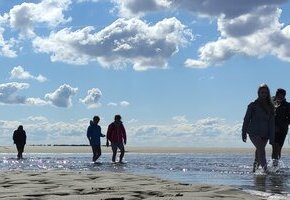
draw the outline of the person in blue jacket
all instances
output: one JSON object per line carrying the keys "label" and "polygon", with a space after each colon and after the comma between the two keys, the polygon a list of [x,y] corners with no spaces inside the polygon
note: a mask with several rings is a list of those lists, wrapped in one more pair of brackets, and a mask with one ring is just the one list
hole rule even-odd
{"label": "person in blue jacket", "polygon": [[90,124],[87,130],[87,137],[89,141],[92,148],[93,153],[93,157],[92,161],[95,162],[96,162],[101,155],[101,142],[100,138],[106,136],[101,133],[101,128],[98,124],[100,120],[101,119],[97,116],[94,116],[93,119],[93,121],[90,121]]}

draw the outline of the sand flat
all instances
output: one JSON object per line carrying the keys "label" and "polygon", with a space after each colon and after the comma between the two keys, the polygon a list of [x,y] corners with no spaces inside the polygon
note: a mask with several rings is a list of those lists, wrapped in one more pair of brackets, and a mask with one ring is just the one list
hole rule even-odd
{"label": "sand flat", "polygon": [[[253,154],[255,148],[206,148],[184,147],[139,147],[125,146],[127,153],[206,153],[213,154],[222,153],[224,154],[228,153],[232,153]],[[25,146],[25,153],[91,153],[91,146]],[[16,146],[0,146],[0,153],[16,153]],[[102,153],[111,153],[111,148],[109,147],[102,146]],[[283,153],[287,154],[290,153],[290,148],[283,148]],[[267,148],[268,154],[272,149]]]}
{"label": "sand flat", "polygon": [[190,200],[195,199],[201,200],[214,199],[235,199],[239,200],[248,199],[261,199],[234,188],[225,186],[194,185],[188,184],[183,184],[152,177],[142,176],[127,174],[107,172],[86,172],[50,171],[29,172],[15,171],[9,172],[0,172],[0,198],[9,199],[65,199],[69,200],[84,199],[102,199],[106,200],[113,199],[117,200],[126,199],[179,199],[181,200],[186,199]]}

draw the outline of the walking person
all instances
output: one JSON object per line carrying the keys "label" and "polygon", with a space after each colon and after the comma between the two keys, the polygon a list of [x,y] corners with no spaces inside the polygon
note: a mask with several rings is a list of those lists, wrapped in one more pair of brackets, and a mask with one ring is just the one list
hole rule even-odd
{"label": "walking person", "polygon": [[249,104],[245,115],[243,124],[242,129],[242,139],[245,143],[247,139],[247,133],[251,141],[256,148],[255,155],[255,160],[253,166],[253,173],[260,165],[266,173],[267,171],[267,165],[265,148],[269,139],[271,145],[274,143],[274,133],[275,129],[274,114],[274,107],[271,101],[271,97],[269,88],[266,84],[262,84],[258,89],[258,98],[253,102]]}
{"label": "walking person", "polygon": [[17,152],[18,150],[17,159],[23,159],[23,155],[22,155],[24,151],[24,149],[26,142],[26,134],[25,130],[24,130],[22,125],[21,125],[16,129],[18,130],[15,130],[13,134],[13,140],[15,145],[16,143]]}
{"label": "walking person", "polygon": [[109,140],[111,142],[111,146],[113,153],[112,158],[112,162],[115,163],[116,161],[117,150],[119,149],[120,150],[120,154],[119,163],[123,163],[123,159],[125,152],[124,144],[125,146],[127,142],[126,131],[121,120],[121,116],[119,115],[115,115],[114,120],[108,127],[107,134],[107,141],[106,145],[108,148],[109,144]]}
{"label": "walking person", "polygon": [[286,100],[286,90],[279,88],[276,92],[275,97],[274,95],[273,101],[275,109],[275,141],[273,145],[272,146],[272,152],[273,166],[276,167],[278,166],[279,160],[281,157],[281,152],[286,136],[288,132],[288,127],[290,123],[290,105]]}
{"label": "walking person", "polygon": [[95,162],[96,162],[101,155],[101,142],[100,138],[106,136],[101,133],[101,128],[98,124],[100,120],[101,119],[97,116],[94,116],[93,119],[93,121],[90,121],[90,124],[87,130],[87,137],[89,141],[92,148],[93,156],[92,161]]}

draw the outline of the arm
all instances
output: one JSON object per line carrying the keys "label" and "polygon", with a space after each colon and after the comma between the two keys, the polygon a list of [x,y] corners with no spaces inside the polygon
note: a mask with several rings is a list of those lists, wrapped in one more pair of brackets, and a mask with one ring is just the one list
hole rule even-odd
{"label": "arm", "polygon": [[98,126],[99,130],[98,129],[100,137],[105,137],[104,133],[103,135],[101,129],[101,128],[102,127]]}
{"label": "arm", "polygon": [[275,142],[274,138],[275,140],[275,117],[276,116],[272,115],[269,120],[269,141],[272,146]]}
{"label": "arm", "polygon": [[290,125],[290,103],[288,103],[288,110],[287,114],[288,120],[288,125]]}
{"label": "arm", "polygon": [[16,142],[16,132],[14,130],[13,137],[14,145]]}
{"label": "arm", "polygon": [[252,117],[253,103],[250,103],[247,108],[246,114],[245,114],[243,123],[242,128],[242,138],[245,143],[247,138],[247,137],[246,133],[247,135],[248,128]]}
{"label": "arm", "polygon": [[109,142],[111,138],[111,134],[112,130],[111,131],[112,128],[110,124],[108,127],[107,134],[107,138],[106,136],[107,140],[106,144],[107,148],[109,146]]}
{"label": "arm", "polygon": [[123,134],[124,144],[128,143],[127,142],[126,130],[125,129],[122,123]]}
{"label": "arm", "polygon": [[27,140],[26,132],[24,130],[24,144],[26,144],[26,138]]}
{"label": "arm", "polygon": [[87,137],[90,142],[91,140],[91,132],[90,127],[88,127],[87,132]]}

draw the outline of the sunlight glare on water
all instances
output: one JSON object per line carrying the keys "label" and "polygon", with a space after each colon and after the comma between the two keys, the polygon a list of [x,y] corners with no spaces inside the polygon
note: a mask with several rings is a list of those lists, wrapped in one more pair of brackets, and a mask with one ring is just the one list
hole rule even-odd
{"label": "sunlight glare on water", "polygon": [[[290,194],[290,175],[288,165],[290,159],[285,159],[279,163],[280,169],[276,174],[265,175],[264,173],[258,174],[252,174],[252,167],[253,159],[252,155],[242,154],[206,154],[201,153],[191,154],[145,154],[129,153],[125,155],[127,163],[122,165],[120,164],[113,164],[110,162],[111,158],[111,154],[105,153],[101,156],[100,163],[96,164],[91,162],[91,154],[25,154],[23,160],[17,160],[14,154],[0,154],[0,171],[10,171],[17,170],[30,171],[57,170],[80,171],[97,171],[120,172],[144,175],[155,176],[162,178],[185,183],[202,184],[215,184],[232,186],[240,188],[251,193],[257,192],[257,195],[262,196],[264,195],[269,197],[274,194],[284,198]],[[271,160],[268,165],[271,166]]]}

